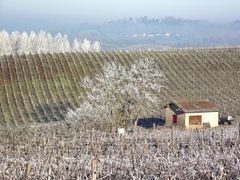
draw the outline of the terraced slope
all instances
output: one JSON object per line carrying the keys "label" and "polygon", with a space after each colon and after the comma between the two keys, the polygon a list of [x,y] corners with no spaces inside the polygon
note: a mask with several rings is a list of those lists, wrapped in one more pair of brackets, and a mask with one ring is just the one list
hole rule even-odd
{"label": "terraced slope", "polygon": [[56,121],[63,120],[68,108],[77,108],[80,102],[79,95],[85,94],[79,86],[79,81],[86,76],[92,76],[98,71],[104,63],[114,60],[116,60],[127,66],[135,60],[146,57],[156,59],[167,77],[166,87],[159,96],[163,104],[168,102],[173,99],[177,100],[184,99],[209,99],[217,104],[221,110],[222,114],[240,115],[240,48],[221,48],[217,49],[198,49],[180,50],[132,52],[113,52],[91,53],[78,53],[29,55],[13,56],[0,56],[0,125],[9,127],[22,125],[30,123]]}

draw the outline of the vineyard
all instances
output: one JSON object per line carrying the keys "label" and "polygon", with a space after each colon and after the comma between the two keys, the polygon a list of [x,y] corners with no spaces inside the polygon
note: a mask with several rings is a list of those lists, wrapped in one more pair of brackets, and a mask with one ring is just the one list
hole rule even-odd
{"label": "vineyard", "polygon": [[[74,109],[78,107],[85,93],[79,83],[81,79],[87,76],[94,76],[95,73],[101,71],[101,68],[106,62],[117,61],[124,65],[128,66],[139,59],[148,58],[156,59],[164,73],[167,79],[164,83],[165,87],[159,95],[159,98],[164,105],[173,99],[175,100],[188,99],[208,99],[216,103],[220,110],[221,115],[225,115],[240,116],[240,48],[213,48],[211,49],[190,49],[157,51],[103,52],[75,53],[58,53],[1,56],[0,61],[0,125],[4,127],[13,127],[42,122],[50,122],[63,120],[69,108]],[[159,106],[159,114],[162,113]]]}
{"label": "vineyard", "polygon": [[[49,123],[41,126],[9,131],[5,130],[0,132],[0,145],[1,160],[0,158],[1,179],[88,179],[145,179],[149,180],[166,179],[239,179],[240,175],[240,151],[239,147],[240,133],[238,127],[227,127],[204,129],[187,130],[162,128],[145,131],[137,128],[133,134],[129,134],[125,136],[121,136],[111,133],[82,129],[78,126],[67,126],[64,124],[52,125],[55,123]],[[93,178],[94,174],[97,178]]]}

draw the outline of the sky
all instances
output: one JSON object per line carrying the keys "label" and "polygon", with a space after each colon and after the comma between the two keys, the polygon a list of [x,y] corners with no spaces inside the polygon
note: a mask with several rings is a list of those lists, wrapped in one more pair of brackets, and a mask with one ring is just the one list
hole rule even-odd
{"label": "sky", "polygon": [[173,16],[178,18],[191,19],[203,19],[211,21],[234,21],[240,19],[240,0],[0,0],[0,18],[17,17],[21,17],[42,18],[40,17],[50,18],[54,17],[61,18],[74,18],[84,22],[94,22],[105,21],[124,18],[146,16],[154,18],[158,18],[168,16]]}

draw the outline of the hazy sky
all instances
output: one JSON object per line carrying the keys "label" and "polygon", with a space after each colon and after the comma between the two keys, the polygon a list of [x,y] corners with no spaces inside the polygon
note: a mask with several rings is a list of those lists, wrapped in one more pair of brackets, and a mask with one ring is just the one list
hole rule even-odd
{"label": "hazy sky", "polygon": [[156,17],[173,16],[181,18],[196,19],[207,19],[213,21],[231,21],[240,19],[240,0],[0,0],[0,18],[11,15],[31,16],[32,18],[44,16],[57,17],[67,17],[76,18],[82,21],[101,21],[117,19],[125,17],[136,17],[143,16]]}

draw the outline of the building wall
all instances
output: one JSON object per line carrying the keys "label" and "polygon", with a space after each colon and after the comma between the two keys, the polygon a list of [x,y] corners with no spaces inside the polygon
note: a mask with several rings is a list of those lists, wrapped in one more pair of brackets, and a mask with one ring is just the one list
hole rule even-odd
{"label": "building wall", "polygon": [[189,116],[197,116],[201,115],[202,117],[202,123],[210,123],[210,126],[213,127],[217,127],[218,125],[219,113],[217,112],[206,112],[204,113],[186,113],[185,116],[185,127],[187,127],[188,129],[189,125]]}
{"label": "building wall", "polygon": [[177,118],[177,126],[184,127],[185,127],[185,114],[181,114],[183,115],[178,115]]}
{"label": "building wall", "polygon": [[172,118],[174,114],[175,116],[175,113],[169,108],[167,108],[165,109],[166,113],[165,125],[168,126],[172,126],[173,125]]}
{"label": "building wall", "polygon": [[[218,125],[219,113],[217,112],[207,112],[203,113],[188,113],[180,115],[177,116],[177,124],[175,125],[182,127],[190,128],[189,123],[189,116],[202,116],[202,123],[209,123],[211,127],[217,127]],[[166,114],[165,125],[168,126],[172,126],[173,124],[173,115],[175,115],[175,114],[170,108],[166,108]],[[195,127],[203,127],[201,126],[203,125],[199,126],[195,125],[197,126],[192,126],[192,128]]]}
{"label": "building wall", "polygon": [[[166,114],[165,125],[168,126],[172,126],[173,124],[173,115],[175,115],[175,114],[170,108],[166,108]],[[183,126],[184,128],[185,124],[185,116],[183,113],[182,115],[178,115],[177,118],[177,124],[175,125],[179,126]]]}

